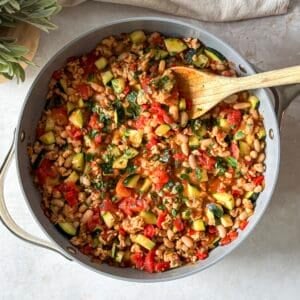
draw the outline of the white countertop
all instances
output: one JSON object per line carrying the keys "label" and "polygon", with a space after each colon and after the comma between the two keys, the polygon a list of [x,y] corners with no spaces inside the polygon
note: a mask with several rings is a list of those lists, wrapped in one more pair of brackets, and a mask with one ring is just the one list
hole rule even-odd
{"label": "white countertop", "polygon": [[[262,220],[248,239],[236,250],[218,264],[203,272],[187,278],[171,282],[156,284],[138,284],[109,279],[86,269],[73,262],[68,262],[57,254],[35,247],[17,239],[0,223],[0,300],[59,299],[79,299],[83,300],[104,299],[117,300],[122,299],[172,299],[177,300],[190,299],[273,299],[299,299],[300,283],[300,183],[300,98],[290,106],[283,121],[281,170],[278,184],[271,203]],[[264,69],[300,64],[300,0],[293,0],[289,15],[247,21],[222,24],[205,23],[194,21],[226,41],[252,62]],[[121,18],[146,15],[163,15],[145,9],[90,2],[77,7],[66,9],[54,19],[60,29],[48,35],[43,33],[35,61],[41,68],[55,52],[70,40],[100,24]],[[3,160],[12,137],[13,129],[16,125],[21,106],[28,89],[40,69],[28,68],[26,82],[18,85],[13,81],[0,86],[0,135],[1,139],[0,160]],[[30,215],[26,206],[16,179],[16,171],[14,166],[10,171],[6,186],[6,194],[10,211],[18,223],[33,234],[44,236]]]}

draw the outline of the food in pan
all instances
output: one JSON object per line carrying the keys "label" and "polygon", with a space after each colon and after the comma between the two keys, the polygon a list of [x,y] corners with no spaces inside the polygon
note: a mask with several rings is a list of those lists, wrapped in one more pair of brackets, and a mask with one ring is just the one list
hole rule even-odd
{"label": "food in pan", "polygon": [[62,68],[53,73],[47,96],[47,102],[36,131],[36,140],[28,148],[34,179],[42,194],[42,207],[47,217],[83,253],[99,261],[122,267],[132,267],[150,272],[159,272],[207,258],[211,250],[218,246],[223,246],[235,240],[248,223],[248,219],[254,212],[256,200],[264,187],[265,133],[262,116],[258,110],[259,99],[247,91],[233,95],[200,118],[193,120],[188,119],[192,99],[181,98],[176,80],[169,67],[176,65],[186,65],[225,76],[237,76],[232,64],[219,52],[206,46],[196,38],[183,38],[165,37],[158,32],[146,34],[142,30],[128,34],[107,37],[90,53],[77,57],[71,57]]}

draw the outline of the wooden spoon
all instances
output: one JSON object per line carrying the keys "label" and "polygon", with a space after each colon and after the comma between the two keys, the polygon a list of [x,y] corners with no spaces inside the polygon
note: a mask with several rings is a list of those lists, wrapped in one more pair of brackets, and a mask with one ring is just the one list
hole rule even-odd
{"label": "wooden spoon", "polygon": [[226,98],[227,97],[235,93],[246,90],[299,83],[300,83],[300,66],[296,66],[262,73],[244,77],[225,77],[183,66],[176,66],[171,68],[177,79],[180,93],[187,99],[192,99],[192,108],[189,114],[192,119],[197,118],[204,114]]}

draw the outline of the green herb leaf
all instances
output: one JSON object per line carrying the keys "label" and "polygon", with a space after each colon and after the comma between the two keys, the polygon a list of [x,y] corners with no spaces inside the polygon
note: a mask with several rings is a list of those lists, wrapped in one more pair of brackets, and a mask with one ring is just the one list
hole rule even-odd
{"label": "green herb leaf", "polygon": [[196,168],[195,170],[196,176],[198,180],[201,180],[202,176],[202,172],[200,168]]}
{"label": "green herb leaf", "polygon": [[234,168],[236,169],[238,165],[238,163],[236,159],[230,156],[231,157],[227,157],[227,160],[226,158],[228,165],[229,165]]}
{"label": "green herb leaf", "polygon": [[218,156],[215,166],[218,171],[218,175],[221,176],[225,174],[223,173],[225,173],[227,169],[227,165],[225,160],[223,158],[219,157]]}

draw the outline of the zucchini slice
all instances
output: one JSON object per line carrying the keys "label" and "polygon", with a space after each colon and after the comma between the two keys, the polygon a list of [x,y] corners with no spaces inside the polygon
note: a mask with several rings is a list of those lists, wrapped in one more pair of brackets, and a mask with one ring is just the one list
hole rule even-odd
{"label": "zucchini slice", "polygon": [[187,185],[187,194],[188,198],[199,198],[201,194],[201,192],[198,188],[193,185],[189,183]]}
{"label": "zucchini slice", "polygon": [[74,182],[74,183],[78,181],[79,177],[79,176],[76,171],[74,171],[63,181],[68,182]]}
{"label": "zucchini slice", "polygon": [[84,153],[78,153],[74,155],[72,159],[72,165],[73,169],[81,172],[85,169],[84,168],[85,162]]}
{"label": "zucchini slice", "polygon": [[229,210],[232,210],[234,208],[235,204],[233,196],[231,194],[227,193],[223,192],[225,193],[214,193],[212,196],[216,199],[217,203],[221,204],[223,206]]}
{"label": "zucchini slice", "polygon": [[259,106],[260,102],[258,98],[254,95],[251,95],[248,99],[249,103],[250,101],[251,106],[253,109],[257,109]]}
{"label": "zucchini slice", "polygon": [[193,221],[192,225],[192,229],[196,231],[205,231],[205,225],[202,219],[198,219],[194,221]]}
{"label": "zucchini slice", "polygon": [[55,143],[55,136],[53,132],[54,131],[50,131],[43,134],[43,135],[39,137],[40,140],[43,144],[50,145]]}
{"label": "zucchini slice", "polygon": [[146,40],[146,36],[144,32],[140,30],[136,31],[135,31],[130,34],[130,38],[133,44],[138,45],[142,43]]}
{"label": "zucchini slice", "polygon": [[162,124],[158,126],[155,131],[155,134],[159,136],[163,136],[168,133],[171,128],[169,125],[165,124]]}
{"label": "zucchini slice", "polygon": [[109,69],[108,71],[101,73],[101,76],[103,84],[106,85],[113,79],[113,75],[111,71]]}
{"label": "zucchini slice", "polygon": [[101,213],[101,215],[103,219],[104,222],[108,228],[112,228],[115,222],[115,217],[108,211]]}
{"label": "zucchini slice", "polygon": [[140,214],[140,215],[144,220],[146,224],[151,224],[155,225],[157,224],[157,220],[156,215],[151,212],[147,211],[142,211]]}
{"label": "zucchini slice", "polygon": [[241,156],[245,156],[250,154],[250,149],[249,145],[245,142],[241,141],[239,141],[239,145],[240,153]]}
{"label": "zucchini slice", "polygon": [[125,87],[125,80],[122,78],[116,78],[111,81],[113,89],[114,89],[115,93],[119,94],[122,93]]}
{"label": "zucchini slice", "polygon": [[71,114],[69,118],[69,120],[75,127],[82,128],[83,126],[84,121],[83,114],[81,109],[77,109],[75,110],[71,113]]}
{"label": "zucchini slice", "polygon": [[146,193],[150,188],[152,184],[152,182],[149,178],[145,178],[143,183],[140,189],[141,194],[142,193]]}
{"label": "zucchini slice", "polygon": [[99,58],[99,59],[95,61],[95,66],[96,66],[98,70],[102,70],[106,67],[108,62],[106,58],[104,57],[103,57]]}
{"label": "zucchini slice", "polygon": [[187,49],[187,45],[181,40],[176,38],[168,38],[164,40],[165,45],[169,53],[174,54],[172,53],[176,54],[181,52]]}
{"label": "zucchini slice", "polygon": [[227,61],[226,57],[221,54],[221,53],[214,49],[209,47],[206,47],[204,50],[205,55],[209,57],[210,59],[214,61],[221,62]]}
{"label": "zucchini slice", "polygon": [[75,236],[77,232],[77,231],[73,224],[69,222],[61,222],[57,224],[60,230],[61,229],[66,235],[71,236]]}
{"label": "zucchini slice", "polygon": [[135,242],[148,250],[152,250],[155,246],[156,245],[155,242],[154,242],[145,236],[141,234],[138,234],[135,239]]}
{"label": "zucchini slice", "polygon": [[136,188],[137,185],[140,178],[140,175],[136,174],[132,174],[128,176],[127,176],[124,181],[125,182],[123,182],[126,187],[131,188]]}
{"label": "zucchini slice", "polygon": [[233,222],[231,216],[227,214],[226,214],[224,215],[220,218],[220,220],[222,225],[226,228],[228,227],[232,227],[233,226]]}
{"label": "zucchini slice", "polygon": [[122,156],[118,158],[113,162],[113,163],[112,167],[116,169],[124,169],[126,168],[128,163],[128,159],[123,156]]}

